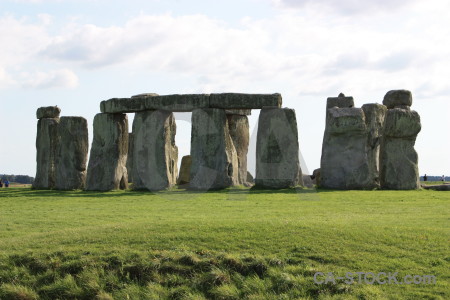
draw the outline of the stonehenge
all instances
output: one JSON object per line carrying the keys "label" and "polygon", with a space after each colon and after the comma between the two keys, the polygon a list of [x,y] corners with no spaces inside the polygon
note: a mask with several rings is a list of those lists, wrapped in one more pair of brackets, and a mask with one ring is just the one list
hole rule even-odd
{"label": "stonehenge", "polygon": [[402,190],[418,189],[420,186],[420,180],[418,168],[418,155],[414,148],[416,138],[421,129],[420,117],[418,113],[410,109],[412,102],[412,97],[411,92],[402,90],[388,92],[384,98],[383,102],[388,108],[385,119],[384,134],[381,141],[380,152],[380,175],[381,187],[385,189]]}
{"label": "stonehenge", "polygon": [[91,148],[85,189],[91,191],[105,191],[121,189],[128,189],[128,175],[126,165],[128,149],[128,119],[126,114],[109,114],[99,113],[94,118],[94,131],[92,144]]}
{"label": "stonehenge", "polygon": [[189,184],[190,180],[190,172],[192,160],[190,155],[187,155],[182,157],[179,174],[177,181],[177,185],[184,185]]}
{"label": "stonehenge", "polygon": [[238,180],[239,184],[247,184],[247,155],[250,138],[249,133],[249,125],[247,116],[243,115],[231,114],[227,114],[228,123],[230,136],[233,142],[236,151],[238,162]]}
{"label": "stonehenge", "polygon": [[419,189],[418,156],[414,148],[416,138],[421,129],[420,118],[417,112],[409,110],[412,103],[412,96],[410,91],[402,90],[387,91],[382,104],[366,104],[359,108],[354,108],[353,100],[341,94],[336,98],[327,98],[327,113],[321,161],[320,178],[316,177],[321,187],[336,189],[370,189],[377,188],[399,190]]}
{"label": "stonehenge", "polygon": [[84,189],[86,178],[86,167],[88,152],[88,131],[86,118],[78,117],[59,117],[61,109],[56,106],[42,107],[38,109],[36,114],[38,119],[36,146],[37,150],[37,168],[36,177],[32,187],[35,189],[46,189],[69,190]]}
{"label": "stonehenge", "polygon": [[256,167],[255,186],[263,188],[275,188],[273,189],[294,187],[299,184],[302,185],[302,177],[299,160],[299,150],[297,124],[295,112],[293,109],[283,108],[263,108],[260,113],[257,137],[256,156]]}
{"label": "stonehenge", "polygon": [[[207,190],[220,189],[241,185],[267,189],[277,189],[316,185],[323,188],[338,189],[386,189],[403,190],[419,188],[418,156],[414,148],[416,138],[421,129],[420,117],[417,112],[411,110],[412,96],[408,90],[393,90],[386,94],[382,104],[370,103],[358,108],[354,106],[354,99],[343,94],[326,99],[326,119],[320,166],[311,177],[304,175],[300,165],[297,120],[295,110],[283,107],[281,94],[244,94],[240,93],[159,95],[154,93],[139,94],[128,98],[114,98],[100,102],[100,112],[95,116],[93,124],[93,138],[88,162],[88,134],[87,121],[81,117],[60,117],[61,110],[56,106],[38,108],[36,114],[37,120],[36,154],[37,168],[33,189],[108,191],[131,188],[137,190],[156,191],[170,189],[176,185],[195,190]],[[192,112],[190,155],[183,157],[178,173],[178,148],[175,143],[176,127],[174,112]],[[260,110],[256,146],[256,169],[255,178],[247,171],[247,158],[250,138],[248,117],[254,109]],[[131,132],[129,132],[127,113],[135,113]]]}
{"label": "stonehenge", "polygon": [[176,184],[177,174],[178,149],[175,144],[176,125],[173,113],[162,110],[151,111],[136,112],[133,124],[133,134],[134,138],[132,155],[133,159],[132,174],[133,178],[134,190],[145,189],[152,191],[155,190],[161,190],[169,188]]}
{"label": "stonehenge", "polygon": [[37,163],[35,180],[33,184],[33,189],[51,189],[55,188],[56,180],[56,170],[55,165],[56,151],[58,140],[58,129],[60,110],[57,106],[53,107],[42,107],[37,110],[37,120],[38,118],[36,144],[37,154],[36,159]]}
{"label": "stonehenge", "polygon": [[346,108],[333,107],[327,109],[326,124],[322,148],[321,167],[321,183],[323,187],[334,189],[367,189],[372,188],[373,183],[370,181],[368,156],[366,151],[367,137],[368,136],[364,113],[361,108],[350,107]]}
{"label": "stonehenge", "polygon": [[55,188],[58,190],[69,190],[84,189],[85,185],[87,170],[88,144],[88,133],[87,120],[82,117],[61,117],[58,127],[58,142],[56,154],[56,181]]}
{"label": "stonehenge", "polygon": [[196,190],[220,189],[239,184],[238,163],[237,153],[230,135],[227,117],[224,110],[215,108],[206,108],[204,109],[195,109],[192,113],[191,146],[191,153],[190,188]]}

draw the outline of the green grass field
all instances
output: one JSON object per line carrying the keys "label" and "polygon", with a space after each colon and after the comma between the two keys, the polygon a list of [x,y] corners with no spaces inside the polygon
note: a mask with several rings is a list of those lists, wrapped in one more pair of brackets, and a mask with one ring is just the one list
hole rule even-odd
{"label": "green grass field", "polygon": [[[0,189],[0,299],[317,299],[450,299],[450,193],[431,191],[356,191],[292,190],[268,191],[237,189],[205,193],[176,190],[158,193],[122,191],[104,193],[82,192],[36,191],[25,188]],[[315,284],[314,277],[315,272],[330,273],[343,277],[348,272],[398,272],[399,282],[406,275],[435,275],[437,284],[347,284],[339,280],[335,283]]]}

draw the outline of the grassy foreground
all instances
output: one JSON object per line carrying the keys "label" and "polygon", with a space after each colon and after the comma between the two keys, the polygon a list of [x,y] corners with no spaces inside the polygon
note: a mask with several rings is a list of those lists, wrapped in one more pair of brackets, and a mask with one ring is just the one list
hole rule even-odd
{"label": "grassy foreground", "polygon": [[[204,193],[175,190],[158,193],[121,191],[104,193],[82,192],[34,191],[27,188],[0,189],[0,299],[316,299],[450,299],[450,193],[431,191],[349,191],[295,190],[265,191],[238,189]],[[342,280],[335,283],[315,284],[314,277],[315,272],[332,273],[336,276],[345,276],[346,272],[398,272],[399,282],[406,275],[434,275],[437,279],[436,284],[345,284]]]}

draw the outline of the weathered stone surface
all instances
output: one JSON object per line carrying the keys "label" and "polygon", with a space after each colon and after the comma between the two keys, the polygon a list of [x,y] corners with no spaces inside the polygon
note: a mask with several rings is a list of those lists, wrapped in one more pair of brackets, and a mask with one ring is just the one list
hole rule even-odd
{"label": "weathered stone surface", "polygon": [[37,119],[48,118],[58,118],[60,115],[61,110],[59,107],[55,106],[50,106],[48,107],[42,107],[38,108],[36,113]]}
{"label": "weathered stone surface", "polygon": [[346,97],[345,95],[341,93],[338,97],[331,97],[327,98],[327,109],[334,107],[343,108],[350,108],[354,107],[354,100],[352,96]]}
{"label": "weathered stone surface", "polygon": [[321,187],[335,189],[371,189],[375,187],[369,172],[369,165],[366,147],[368,136],[364,113],[361,108],[340,108],[334,107],[327,110],[326,126],[325,131],[322,149],[321,166],[320,175]]}
{"label": "weathered stone surface", "polygon": [[309,175],[303,174],[302,176],[303,182],[303,186],[309,188],[310,188],[314,187],[314,183],[312,177],[311,179],[311,175]]}
{"label": "weathered stone surface", "polygon": [[239,184],[243,184],[246,182],[247,174],[247,156],[250,137],[249,136],[249,125],[247,116],[235,115],[227,115],[228,120],[229,132],[234,146],[236,150],[238,161],[238,169],[239,174],[238,176]]}
{"label": "weathered stone surface", "polygon": [[253,94],[231,93],[224,93],[220,94],[210,94],[210,101],[209,105],[213,108],[234,109],[261,109],[264,107],[281,107],[282,103],[282,98],[280,94]]}
{"label": "weathered stone surface", "polygon": [[100,113],[95,116],[93,124],[94,130],[93,138],[88,167],[86,185],[86,190],[91,190],[106,191],[118,189],[124,189],[128,188],[128,176],[126,166],[128,147],[128,120],[126,114],[108,114]]}
{"label": "weathered stone surface", "polygon": [[37,151],[36,160],[37,163],[36,168],[36,174],[33,186],[34,189],[51,189],[55,187],[56,178],[55,167],[55,160],[58,141],[58,130],[59,118],[44,118],[38,120],[37,130],[36,147]]}
{"label": "weathered stone surface", "polygon": [[227,115],[237,115],[246,116],[251,115],[251,109],[226,109],[225,111]]}
{"label": "weathered stone surface", "polygon": [[145,106],[145,102],[144,98],[140,98],[136,97],[137,98],[115,98],[100,102],[100,111],[103,113],[126,113],[142,111],[146,110]]}
{"label": "weathered stone surface", "polygon": [[321,185],[321,169],[319,168],[314,170],[312,176],[311,175],[314,185],[315,183],[317,187],[320,187]]}
{"label": "weathered stone surface", "polygon": [[206,108],[208,109],[195,109],[192,114],[191,147],[191,157],[192,161],[190,177],[190,189],[204,190],[225,188],[239,183],[238,176],[238,160],[236,151],[229,133],[229,129],[226,115],[224,110],[220,109]]}
{"label": "weathered stone surface", "polygon": [[172,95],[156,96],[148,97],[144,97],[145,101],[145,109],[157,109],[166,110],[174,112],[189,112],[197,108],[207,108],[209,105],[209,95],[205,94],[176,94]]}
{"label": "weathered stone surface", "polygon": [[133,133],[129,133],[129,137],[128,150],[126,168],[127,166],[128,179],[128,183],[133,182],[133,161],[134,143],[134,135]]}
{"label": "weathered stone surface", "polygon": [[264,188],[286,188],[296,186],[299,181],[299,174],[301,174],[299,159],[299,149],[297,123],[294,109],[282,108],[265,108],[260,111],[257,137],[256,156],[256,175],[255,182],[256,186]]}
{"label": "weathered stone surface", "polygon": [[247,174],[246,181],[248,183],[252,183],[253,185],[254,181],[254,178],[250,172],[248,171],[247,170]]}
{"label": "weathered stone surface", "polygon": [[178,149],[175,144],[176,127],[175,120],[172,112],[160,110],[148,111],[136,113],[133,124],[134,141],[133,164],[133,189],[145,189],[153,191],[166,189],[171,187],[176,184],[178,169],[177,165],[178,157]]}
{"label": "weathered stone surface", "polygon": [[386,189],[403,190],[418,189],[420,186],[420,180],[418,168],[418,155],[414,148],[416,137],[421,129],[420,118],[416,111],[397,109],[388,109],[385,121],[384,136],[381,143],[380,152],[380,176],[381,188]]}
{"label": "weathered stone surface", "polygon": [[389,137],[400,138],[415,138],[421,129],[421,125],[420,118],[419,114],[415,111],[396,108],[397,109],[390,109],[387,111],[385,123],[384,132],[385,136]]}
{"label": "weathered stone surface", "polygon": [[59,140],[56,153],[56,189],[61,190],[69,190],[84,189],[85,185],[87,164],[88,148],[88,131],[87,120],[82,117],[61,117],[58,129],[58,136]]}
{"label": "weathered stone surface", "polygon": [[412,105],[412,95],[410,91],[406,90],[390,90],[384,97],[383,103],[388,109],[392,109],[397,107],[398,106],[408,106],[408,107]]}
{"label": "weathered stone surface", "polygon": [[180,185],[188,184],[190,181],[190,171],[192,162],[190,154],[185,156],[183,156],[180,167],[179,176],[177,180],[177,184]]}
{"label": "weathered stone surface", "polygon": [[384,127],[384,123],[387,110],[386,106],[379,104],[365,104],[362,106],[365,116],[366,124],[368,132],[367,149],[367,153],[369,165],[369,173],[376,187],[380,187],[379,170],[379,165],[380,143],[383,133]]}

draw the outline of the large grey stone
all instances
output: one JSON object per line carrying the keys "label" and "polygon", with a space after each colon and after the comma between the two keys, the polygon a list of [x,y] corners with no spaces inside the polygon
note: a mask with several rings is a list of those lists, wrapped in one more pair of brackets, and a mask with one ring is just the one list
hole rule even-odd
{"label": "large grey stone", "polygon": [[182,157],[179,174],[177,181],[177,184],[180,185],[188,184],[190,181],[190,171],[192,162],[191,157],[190,155],[187,155]]}
{"label": "large grey stone", "polygon": [[129,133],[129,137],[128,150],[126,168],[127,166],[128,179],[128,183],[133,182],[133,161],[134,143],[134,135],[133,133]]}
{"label": "large grey stone", "polygon": [[126,114],[108,114],[100,113],[95,116],[93,124],[94,130],[93,138],[88,167],[86,186],[86,190],[90,190],[105,191],[128,188],[128,179],[126,165],[128,149],[128,120]]}
{"label": "large grey stone", "polygon": [[311,177],[313,181],[313,182],[317,187],[321,187],[321,172],[320,168],[314,170],[312,175]]}
{"label": "large grey stone", "polygon": [[390,109],[387,111],[384,129],[384,135],[388,137],[401,138],[415,138],[421,129],[421,125],[420,118],[419,114],[415,111],[397,108],[395,109]]}
{"label": "large grey stone", "polygon": [[387,110],[386,106],[379,104],[364,104],[362,108],[364,112],[368,132],[367,149],[367,153],[369,165],[369,173],[376,187],[380,187],[379,170],[379,165],[380,143],[383,133],[385,118]]}
{"label": "large grey stone", "polygon": [[175,144],[176,127],[175,120],[173,113],[161,110],[156,111],[148,111],[136,113],[133,124],[134,141],[133,162],[133,189],[145,189],[153,191],[166,189],[176,185],[177,173],[178,149]]}
{"label": "large grey stone", "polygon": [[134,97],[136,98],[115,98],[103,101],[100,104],[100,111],[103,113],[126,113],[142,111],[146,110],[145,105],[145,98]]}
{"label": "large grey stone", "polygon": [[37,164],[36,167],[36,174],[33,186],[34,189],[51,189],[55,187],[56,178],[55,167],[55,161],[58,142],[58,130],[59,118],[43,118],[38,121],[37,129],[36,148],[37,152],[36,159]]}
{"label": "large grey stone", "polygon": [[414,111],[396,108],[396,109],[388,109],[385,121],[384,136],[381,143],[380,152],[380,180],[382,189],[405,190],[417,189],[420,188],[420,180],[418,168],[418,155],[414,148],[416,137],[421,129],[420,116]]}
{"label": "large grey stone", "polygon": [[324,136],[322,151],[320,174],[320,183],[321,187],[335,189],[371,189],[376,187],[370,175],[368,157],[366,148],[368,136],[364,113],[361,108],[342,108],[334,107],[327,110],[326,126]]}
{"label": "large grey stone", "polygon": [[412,105],[412,95],[410,91],[406,90],[390,90],[384,97],[383,103],[388,109],[392,109],[397,107],[404,108],[408,107]]}
{"label": "large grey stone", "polygon": [[192,114],[191,147],[191,157],[192,161],[190,177],[190,188],[199,190],[220,189],[239,184],[238,173],[238,160],[236,151],[229,133],[229,128],[225,111],[221,109],[208,108],[206,109],[195,109]]}
{"label": "large grey stone", "polygon": [[205,94],[175,94],[173,95],[155,96],[149,97],[145,97],[145,105],[146,109],[159,109],[166,110],[174,112],[189,112],[197,108],[207,108],[209,105],[209,95]]}
{"label": "large grey stone", "polygon": [[261,109],[264,107],[281,107],[282,103],[282,98],[280,94],[254,94],[232,93],[224,93],[220,94],[210,94],[210,101],[209,105],[213,108],[234,109]]}
{"label": "large grey stone", "polygon": [[87,164],[88,148],[88,133],[87,120],[82,117],[61,117],[58,129],[58,138],[59,140],[56,155],[56,189],[61,190],[69,190],[84,189],[85,185]]}
{"label": "large grey stone", "polygon": [[237,115],[227,115],[230,135],[237,153],[239,174],[238,178],[239,180],[239,184],[243,184],[246,183],[247,175],[247,157],[249,142],[249,125],[247,116]]}
{"label": "large grey stone", "polygon": [[341,93],[338,97],[331,97],[327,98],[327,109],[334,107],[343,108],[350,108],[354,107],[354,100],[352,96],[346,97],[345,95]]}
{"label": "large grey stone", "polygon": [[48,118],[58,118],[60,115],[61,110],[59,107],[55,106],[50,106],[48,107],[42,107],[38,108],[36,113],[37,119]]}
{"label": "large grey stone", "polygon": [[293,187],[302,182],[301,175],[301,170],[299,160],[299,149],[297,123],[294,109],[284,108],[266,108],[261,110],[259,118],[256,152],[256,175],[255,182],[256,186],[264,188],[286,188]]}

